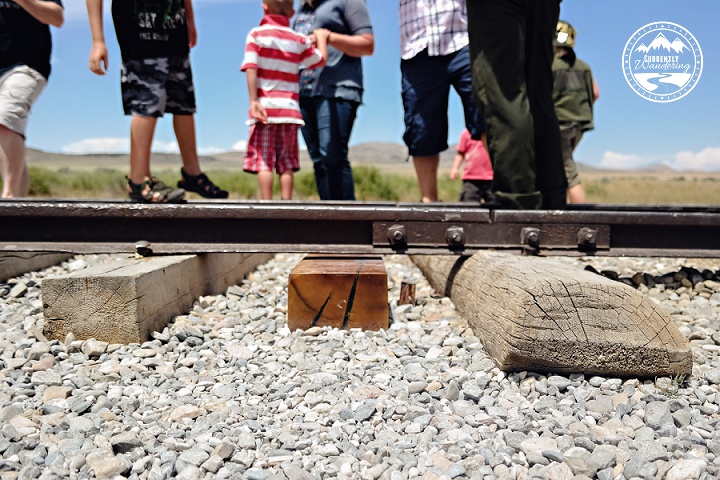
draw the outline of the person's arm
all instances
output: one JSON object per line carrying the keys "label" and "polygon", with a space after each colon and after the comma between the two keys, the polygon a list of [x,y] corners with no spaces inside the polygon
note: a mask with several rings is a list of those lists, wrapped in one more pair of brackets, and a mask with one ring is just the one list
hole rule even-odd
{"label": "person's arm", "polygon": [[333,32],[331,32],[328,38],[328,44],[347,55],[355,57],[368,56],[374,54],[374,35],[370,33],[355,35],[349,35]]}
{"label": "person's arm", "polygon": [[189,47],[192,48],[197,45],[197,30],[195,21],[193,5],[191,0],[185,0],[184,4],[185,6],[185,12],[187,24],[189,40]]}
{"label": "person's arm", "polygon": [[249,99],[250,101],[250,116],[263,124],[267,122],[267,113],[264,107],[260,103],[258,96],[258,72],[257,68],[247,68],[245,71],[246,75]]}
{"label": "person's arm", "polygon": [[15,0],[15,3],[25,10],[37,20],[44,24],[51,25],[55,27],[61,27],[64,22],[64,13],[63,8],[61,5],[54,2],[41,0]]}
{"label": "person's arm", "polygon": [[92,72],[99,75],[104,75],[108,68],[108,53],[105,41],[102,14],[102,0],[86,0],[92,40],[92,46],[89,58],[89,67]]}
{"label": "person's arm", "polygon": [[322,67],[326,64],[328,56],[327,47],[329,37],[331,33],[329,30],[322,28],[314,30],[316,48],[320,51],[322,58],[321,62],[309,68],[317,68]]}
{"label": "person's arm", "polygon": [[460,152],[457,152],[450,170],[450,179],[454,181],[458,178],[458,174],[461,166],[465,158],[464,154]]}
{"label": "person's arm", "polygon": [[592,84],[593,82],[593,103],[598,100],[600,94],[598,85],[597,84],[594,78],[593,78]]}

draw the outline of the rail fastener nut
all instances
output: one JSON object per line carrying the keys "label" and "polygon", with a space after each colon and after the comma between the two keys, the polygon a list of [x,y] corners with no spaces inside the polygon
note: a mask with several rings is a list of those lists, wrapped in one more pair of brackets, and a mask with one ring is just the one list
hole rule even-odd
{"label": "rail fastener nut", "polygon": [[532,227],[522,228],[521,235],[521,244],[531,247],[534,249],[538,249],[540,245],[540,229]]}
{"label": "rail fastener nut", "polygon": [[407,243],[407,234],[404,225],[395,224],[387,228],[387,236],[389,241],[391,245],[403,245]]}
{"label": "rail fastener nut", "polygon": [[153,253],[150,242],[145,240],[141,240],[136,242],[135,246],[136,252],[136,257],[148,257],[153,255]]}
{"label": "rail fastener nut", "polygon": [[577,243],[579,248],[586,249],[595,249],[597,246],[597,230],[587,227],[583,227],[578,230],[577,235]]}
{"label": "rail fastener nut", "polygon": [[464,229],[461,227],[454,226],[456,227],[449,227],[446,231],[446,240],[448,245],[452,248],[464,247],[465,243],[465,236]]}

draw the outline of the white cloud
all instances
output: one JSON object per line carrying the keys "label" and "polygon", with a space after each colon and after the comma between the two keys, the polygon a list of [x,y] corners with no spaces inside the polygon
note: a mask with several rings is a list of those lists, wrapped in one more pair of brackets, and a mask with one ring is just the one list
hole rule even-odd
{"label": "white cloud", "polygon": [[[129,138],[111,138],[95,138],[85,139],[66,145],[62,149],[62,153],[79,155],[86,154],[128,154],[130,149]],[[158,153],[179,154],[179,148],[175,141],[161,142],[163,141],[154,141],[152,147],[152,151]],[[220,147],[202,147],[197,150],[200,155],[210,155],[226,151]]]}
{"label": "white cloud", "polygon": [[62,152],[68,154],[120,154],[129,152],[129,138],[93,138],[91,139],[86,139],[66,145],[62,148]]}
{"label": "white cloud", "polygon": [[720,171],[720,147],[708,147],[699,152],[683,151],[677,153],[673,161],[667,164],[676,170],[683,171]]}
{"label": "white cloud", "polygon": [[232,145],[231,150],[234,151],[245,151],[247,147],[247,141],[245,140],[239,140]]}
{"label": "white cloud", "polygon": [[652,160],[635,154],[626,154],[610,151],[605,151],[598,167],[605,169],[622,170],[631,170],[648,166],[652,163]]}
{"label": "white cloud", "polygon": [[617,170],[632,170],[647,167],[652,165],[661,164],[671,168],[676,171],[698,171],[703,172],[716,171],[720,171],[720,147],[708,147],[698,152],[686,151],[681,151],[662,158],[632,154],[627,154],[611,151],[605,151],[598,168]]}
{"label": "white cloud", "polygon": [[222,153],[226,151],[226,149],[224,149],[217,147],[212,146],[208,147],[198,147],[198,154],[201,155],[210,155]]}

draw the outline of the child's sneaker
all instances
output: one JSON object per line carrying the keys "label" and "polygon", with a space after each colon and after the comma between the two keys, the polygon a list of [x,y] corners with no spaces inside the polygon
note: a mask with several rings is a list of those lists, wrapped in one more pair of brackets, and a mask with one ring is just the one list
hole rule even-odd
{"label": "child's sneaker", "polygon": [[181,170],[182,179],[177,183],[178,187],[188,191],[194,192],[206,198],[217,199],[223,199],[228,198],[228,192],[219,188],[203,173],[199,175],[195,176],[188,175],[182,167]]}
{"label": "child's sneaker", "polygon": [[181,189],[176,190],[169,187],[154,177],[150,177],[140,184],[135,184],[127,177],[130,200],[137,203],[185,203],[185,191]]}

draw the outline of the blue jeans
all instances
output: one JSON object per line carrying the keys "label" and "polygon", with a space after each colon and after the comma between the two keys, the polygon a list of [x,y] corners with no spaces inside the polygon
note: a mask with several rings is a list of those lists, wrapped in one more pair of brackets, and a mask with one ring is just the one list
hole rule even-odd
{"label": "blue jeans", "polygon": [[341,99],[317,97],[300,97],[300,108],[305,124],[301,129],[304,140],[313,163],[318,193],[321,200],[355,200],[353,175],[348,156],[348,145],[357,110],[359,103]]}
{"label": "blue jeans", "polygon": [[472,75],[470,64],[469,48],[465,47],[454,53],[443,56],[429,56],[426,49],[410,59],[401,61],[402,87],[402,97],[404,109],[405,132],[403,138],[411,156],[431,156],[448,149],[448,110],[450,89],[451,85],[459,96],[463,106],[465,123],[473,139],[479,139],[484,130],[484,123],[475,105],[472,90]]}

